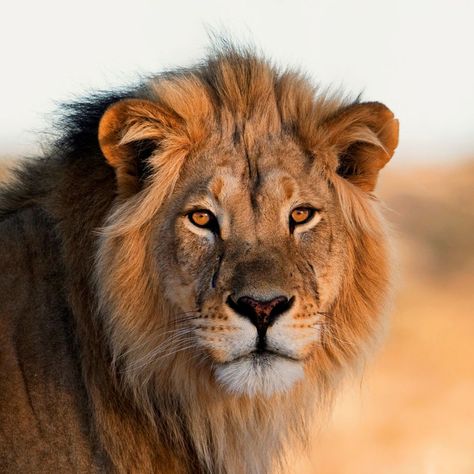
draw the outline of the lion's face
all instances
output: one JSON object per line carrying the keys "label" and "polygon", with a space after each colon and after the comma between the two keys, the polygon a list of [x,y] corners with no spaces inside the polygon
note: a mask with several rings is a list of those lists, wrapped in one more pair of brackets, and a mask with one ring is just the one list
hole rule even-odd
{"label": "lion's face", "polygon": [[[391,112],[380,103],[344,103],[339,100],[318,99],[299,75],[280,74],[264,63],[245,58],[222,59],[193,74],[167,77],[151,83],[145,98],[119,101],[106,111],[99,126],[99,140],[103,154],[116,173],[118,199],[105,224],[98,250],[97,278],[102,314],[109,329],[112,359],[123,368],[125,383],[144,398],[157,391],[175,394],[192,380],[196,388],[192,393],[215,393],[209,387],[225,388],[228,394],[270,396],[301,386],[331,387],[338,370],[354,363],[379,331],[389,277],[385,236],[372,194],[379,171],[393,155],[398,139],[398,123]],[[299,384],[302,378],[315,384]]]}
{"label": "lion's face", "polygon": [[339,290],[340,276],[344,270],[342,255],[346,238],[338,205],[313,160],[291,141],[274,141],[262,144],[257,160],[247,159],[238,149],[203,152],[190,160],[177,187],[173,201],[159,218],[163,221],[156,230],[157,263],[166,295],[178,309],[178,316],[187,321],[195,342],[202,354],[214,368],[217,381],[233,392],[252,394],[258,392],[268,395],[286,390],[303,376],[305,364],[320,341],[321,327],[329,322],[331,306]]}

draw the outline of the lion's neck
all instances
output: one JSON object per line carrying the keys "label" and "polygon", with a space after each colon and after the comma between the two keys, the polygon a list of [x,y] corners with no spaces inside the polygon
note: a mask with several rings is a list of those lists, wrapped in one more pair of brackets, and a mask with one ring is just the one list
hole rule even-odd
{"label": "lion's neck", "polygon": [[[164,430],[159,430],[166,436],[165,445],[186,446],[187,454],[191,453],[204,472],[209,472],[227,474],[268,473],[284,463],[287,450],[298,448],[307,441],[316,400],[315,390],[303,385],[296,387],[291,394],[276,396],[270,399],[241,397],[232,396],[217,387],[207,373],[197,373],[178,389],[175,385],[172,395],[162,395],[157,403],[161,408],[162,419]],[[179,377],[175,377],[174,381],[179,384]]]}

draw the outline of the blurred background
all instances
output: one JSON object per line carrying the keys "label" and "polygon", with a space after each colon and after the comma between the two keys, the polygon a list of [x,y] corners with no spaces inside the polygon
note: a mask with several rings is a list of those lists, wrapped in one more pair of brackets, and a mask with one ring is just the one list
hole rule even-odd
{"label": "blurred background", "polygon": [[379,181],[378,194],[387,203],[386,216],[393,226],[394,245],[398,254],[398,288],[388,336],[374,360],[368,364],[362,377],[348,381],[337,401],[335,413],[314,438],[310,459],[297,459],[292,466],[294,474],[474,473],[474,60],[474,2],[470,0],[346,0],[248,0],[237,2],[212,0],[136,1],[85,0],[78,2],[47,0],[3,2],[0,8],[1,81],[0,94],[0,179],[5,179],[6,169],[17,157],[39,153],[42,133],[48,131],[50,115],[60,103],[96,89],[108,89],[138,80],[139,76],[178,66],[189,65],[203,57],[209,46],[208,31],[212,30],[229,35],[241,42],[254,44],[278,64],[302,69],[318,84],[386,103],[401,120],[400,147]]}

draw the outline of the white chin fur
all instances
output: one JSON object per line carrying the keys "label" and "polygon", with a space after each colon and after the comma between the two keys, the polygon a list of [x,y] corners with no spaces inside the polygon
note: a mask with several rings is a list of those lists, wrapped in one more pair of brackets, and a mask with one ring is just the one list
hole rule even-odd
{"label": "white chin fur", "polygon": [[217,367],[215,373],[217,381],[230,392],[235,394],[252,396],[259,394],[268,397],[275,394],[286,392],[299,380],[303,378],[304,374],[304,370],[301,363],[276,356],[262,356],[250,355]]}

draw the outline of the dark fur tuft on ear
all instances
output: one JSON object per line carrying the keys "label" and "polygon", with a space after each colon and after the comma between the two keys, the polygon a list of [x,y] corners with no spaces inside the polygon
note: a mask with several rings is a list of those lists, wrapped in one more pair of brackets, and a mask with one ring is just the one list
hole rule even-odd
{"label": "dark fur tuft on ear", "polygon": [[104,113],[111,104],[125,99],[137,93],[135,89],[126,90],[111,92],[96,92],[82,99],[61,105],[58,116],[54,121],[55,128],[61,135],[54,144],[54,148],[61,149],[63,157],[66,151],[69,154],[83,154],[85,149],[89,152],[97,153],[99,150],[99,144],[97,134],[99,123]]}

